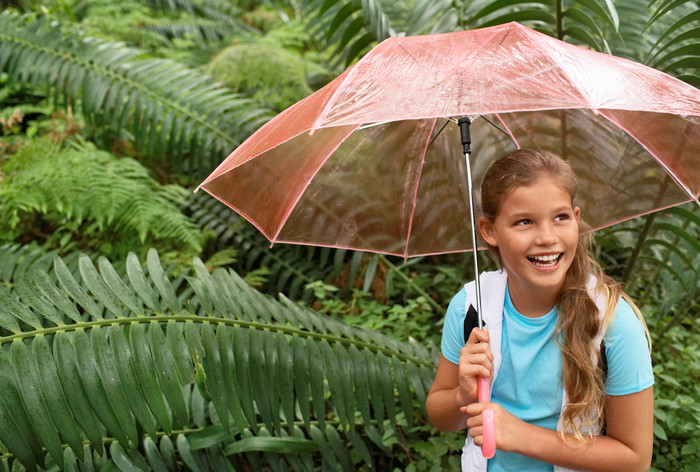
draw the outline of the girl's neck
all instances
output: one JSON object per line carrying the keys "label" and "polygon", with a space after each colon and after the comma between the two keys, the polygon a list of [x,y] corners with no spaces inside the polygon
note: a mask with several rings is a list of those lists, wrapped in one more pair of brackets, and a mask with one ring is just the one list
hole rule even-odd
{"label": "girl's neck", "polygon": [[534,292],[514,284],[509,281],[508,288],[512,304],[517,311],[524,316],[531,318],[535,318],[543,316],[549,313],[555,306],[559,298],[560,288],[543,289],[541,288]]}

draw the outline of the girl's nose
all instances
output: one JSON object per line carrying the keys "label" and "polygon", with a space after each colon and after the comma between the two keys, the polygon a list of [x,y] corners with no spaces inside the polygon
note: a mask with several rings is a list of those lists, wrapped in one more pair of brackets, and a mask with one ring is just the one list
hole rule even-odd
{"label": "girl's nose", "polygon": [[540,227],[536,237],[535,244],[546,246],[556,244],[556,236],[554,231],[551,225],[545,224]]}

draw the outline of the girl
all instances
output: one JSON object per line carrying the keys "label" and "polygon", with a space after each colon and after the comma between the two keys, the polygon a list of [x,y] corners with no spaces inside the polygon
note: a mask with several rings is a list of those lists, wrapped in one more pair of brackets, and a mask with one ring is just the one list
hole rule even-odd
{"label": "girl", "polygon": [[[452,299],[446,315],[437,374],[427,399],[427,410],[433,425],[443,433],[469,428],[462,456],[462,471],[562,471],[567,469],[601,471],[648,471],[651,462],[653,439],[653,377],[647,327],[633,303],[588,254],[593,240],[588,227],[580,218],[580,209],[573,204],[578,180],[567,162],[547,151],[521,149],[495,162],[486,173],[481,189],[483,215],[478,221],[479,231],[500,264],[501,271],[481,273],[483,330],[476,327],[465,341],[463,331],[465,312],[474,302],[474,283],[468,284]],[[481,453],[482,437],[481,414],[488,407],[495,415],[496,455],[487,461]],[[492,378],[491,403],[477,403],[477,376]],[[602,366],[601,351],[607,360],[607,369]]]}

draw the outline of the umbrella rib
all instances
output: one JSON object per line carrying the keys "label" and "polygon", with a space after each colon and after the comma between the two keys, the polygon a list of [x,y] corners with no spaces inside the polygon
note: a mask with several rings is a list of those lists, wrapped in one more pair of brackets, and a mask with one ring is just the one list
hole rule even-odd
{"label": "umbrella rib", "polygon": [[415,213],[417,202],[419,188],[424,167],[427,150],[431,142],[432,142],[431,137],[437,123],[438,118],[435,118],[431,127],[422,153],[420,165],[413,196],[413,203],[409,220],[406,238],[406,241],[403,258],[407,261],[411,234]]}
{"label": "umbrella rib", "polygon": [[[515,144],[517,149],[520,149],[521,147],[514,135],[499,113],[495,113],[495,114],[505,129],[505,131],[498,126],[494,123],[490,123],[495,127],[509,136]],[[491,122],[491,121],[484,117],[487,121]]]}

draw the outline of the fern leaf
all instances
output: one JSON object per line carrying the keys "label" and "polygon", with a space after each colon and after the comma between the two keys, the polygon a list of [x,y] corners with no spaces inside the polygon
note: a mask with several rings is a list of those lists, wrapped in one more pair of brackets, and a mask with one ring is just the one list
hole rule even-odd
{"label": "fern leaf", "polygon": [[[159,59],[139,59],[140,51],[128,48],[121,44],[80,36],[78,30],[69,35],[61,28],[49,27],[50,17],[40,17],[33,21],[26,17],[4,12],[0,16],[0,71],[6,71],[11,80],[53,90],[67,99],[80,102],[85,116],[99,124],[111,125],[117,133],[127,126],[132,130],[137,144],[146,157],[163,160],[167,149],[173,167],[203,173],[217,164],[221,155],[227,154],[271,115],[263,110],[256,116],[251,116],[250,110],[255,104],[224,91],[209,95],[212,89],[222,89],[207,77],[170,61]],[[225,96],[228,107],[222,108],[220,95]],[[166,118],[172,113],[178,119]],[[214,99],[217,107],[210,106]]]}
{"label": "fern leaf", "polygon": [[[0,352],[0,376],[8,393],[0,401],[0,424],[7,425],[0,437],[11,453],[5,458],[20,460],[28,470],[44,466],[36,451],[46,447],[53,461],[90,461],[93,453],[105,451],[104,460],[119,465],[157,464],[170,470],[174,451],[191,466],[214,459],[222,464],[285,464],[305,469],[303,455],[331,448],[321,454],[324,461],[345,463],[351,470],[358,459],[370,465],[373,459],[366,439],[387,427],[399,428],[401,416],[411,425],[414,414],[413,396],[422,403],[433,374],[433,362],[426,350],[332,320],[284,299],[281,303],[248,287],[235,273],[217,268],[211,274],[198,259],[181,285],[162,266],[155,250],[150,251],[145,265],[130,255],[124,280],[103,257],[96,266],[85,256],[78,257],[80,270],[74,273],[59,257],[54,260],[55,284],[45,270],[37,269],[18,291],[3,291],[3,324],[13,330],[0,332],[0,343],[11,347]],[[25,425],[26,432],[16,438],[7,437],[12,425]],[[60,323],[45,318],[44,313],[61,313]],[[346,456],[347,446],[357,448],[359,457]],[[90,440],[86,450],[78,439],[83,435]],[[182,303],[179,293],[191,293],[193,297]],[[212,406],[207,410],[202,402],[210,397]],[[31,372],[21,378],[16,372]]]}
{"label": "fern leaf", "polygon": [[45,140],[37,140],[22,148],[5,166],[11,173],[0,190],[0,206],[9,218],[0,225],[8,233],[23,231],[21,225],[28,215],[41,214],[45,220],[57,226],[68,225],[84,228],[93,224],[104,234],[114,233],[124,240],[134,241],[133,233],[143,242],[148,237],[163,241],[172,241],[177,245],[197,251],[201,250],[202,235],[198,227],[177,208],[188,195],[181,187],[173,185],[162,186],[151,177],[144,166],[130,158],[118,159],[86,142],[61,151]]}

